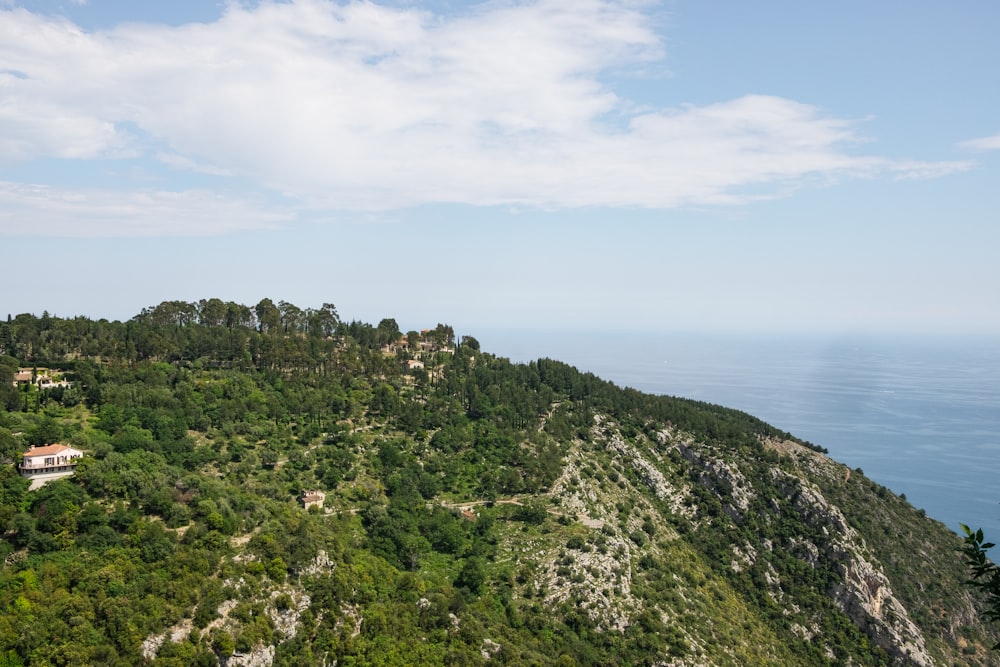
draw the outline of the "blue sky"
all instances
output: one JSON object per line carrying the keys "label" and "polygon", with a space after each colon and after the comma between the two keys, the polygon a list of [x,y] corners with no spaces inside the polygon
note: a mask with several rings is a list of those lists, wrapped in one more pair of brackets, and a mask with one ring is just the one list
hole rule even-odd
{"label": "blue sky", "polygon": [[217,297],[253,304],[265,296],[310,308],[332,301],[347,319],[396,318],[405,329],[447,322],[470,332],[483,328],[670,331],[1000,334],[1000,41],[1000,5],[990,0],[945,4],[930,1],[840,3],[553,0],[510,2],[171,2],[0,0],[0,240],[11,268],[0,301],[0,314],[29,312],[125,319],[163,300]]}

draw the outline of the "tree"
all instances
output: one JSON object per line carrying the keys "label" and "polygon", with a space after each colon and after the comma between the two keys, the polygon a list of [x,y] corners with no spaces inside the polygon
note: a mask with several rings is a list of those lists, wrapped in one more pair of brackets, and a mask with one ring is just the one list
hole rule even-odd
{"label": "tree", "polygon": [[225,324],[228,328],[243,327],[252,328],[254,325],[254,312],[247,306],[233,302],[226,302]]}
{"label": "tree", "polygon": [[226,659],[235,653],[235,643],[232,637],[228,632],[220,631],[214,638],[212,643],[214,648],[218,655]]}
{"label": "tree", "polygon": [[389,318],[385,318],[380,321],[376,329],[376,341],[378,345],[384,345],[398,341],[401,335],[399,327],[395,319]]}
{"label": "tree", "polygon": [[[994,543],[986,542],[982,528],[974,531],[964,524],[960,525],[966,536],[961,550],[970,569],[972,574],[968,584],[981,590],[985,595],[987,607],[984,615],[987,620],[994,621],[1000,621],[1000,568],[989,559],[987,555],[988,550],[994,547]],[[1000,650],[1000,643],[993,646],[993,650]]]}
{"label": "tree", "polygon": [[8,356],[2,356],[3,347],[0,343],[0,409],[15,410],[20,404],[20,397],[14,382],[14,376],[18,367],[18,362],[15,358]]}
{"label": "tree", "polygon": [[28,431],[27,438],[29,445],[35,446],[58,443],[64,438],[65,434],[64,430],[61,424],[49,415],[44,415],[41,419],[34,424]]}
{"label": "tree", "polygon": [[306,317],[306,313],[293,304],[283,301],[279,301],[278,306],[281,317],[281,321],[284,332],[291,334],[301,332],[305,327]]}
{"label": "tree", "polygon": [[407,342],[411,350],[417,350],[421,339],[420,333],[415,330],[412,330],[406,333]]}
{"label": "tree", "polygon": [[335,306],[330,303],[324,303],[319,310],[308,310],[308,325],[309,333],[316,336],[325,337],[333,336],[340,322],[340,319]]}
{"label": "tree", "polygon": [[271,299],[264,297],[255,307],[255,311],[257,318],[259,329],[261,333],[276,332],[280,330],[282,325],[282,321],[281,312]]}
{"label": "tree", "polygon": [[179,301],[165,301],[151,309],[147,308],[143,310],[139,317],[158,326],[175,325],[186,326],[197,320],[198,309],[196,304]]}
{"label": "tree", "polygon": [[11,354],[14,350],[15,343],[13,330],[10,324],[10,316],[8,313],[8,319],[6,323],[0,323],[0,355]]}
{"label": "tree", "polygon": [[465,561],[462,568],[456,578],[454,583],[457,588],[464,590],[472,596],[477,596],[483,591],[486,581],[487,576],[485,564],[482,559],[476,556],[470,556]]}
{"label": "tree", "polygon": [[439,349],[450,347],[454,344],[454,331],[451,326],[439,323],[430,333],[430,335]]}
{"label": "tree", "polygon": [[226,322],[227,306],[221,299],[216,298],[206,299],[200,300],[198,305],[199,311],[199,322],[204,325],[209,326],[219,326]]}

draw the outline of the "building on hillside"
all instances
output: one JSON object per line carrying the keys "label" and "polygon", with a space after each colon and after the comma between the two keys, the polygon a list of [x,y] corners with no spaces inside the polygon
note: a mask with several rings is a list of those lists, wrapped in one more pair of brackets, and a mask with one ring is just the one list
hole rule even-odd
{"label": "building on hillside", "polygon": [[70,387],[70,382],[63,380],[53,380],[50,376],[46,375],[38,378],[36,383],[39,389],[53,389],[59,387]]}
{"label": "building on hillside", "polygon": [[418,370],[422,370],[426,367],[423,361],[415,359],[411,359],[406,362],[406,366],[407,370],[411,371]]}
{"label": "building on hillside", "polygon": [[33,480],[32,488],[37,488],[47,481],[73,475],[79,458],[83,456],[83,451],[61,444],[52,444],[39,447],[33,447],[24,452],[22,456],[22,462],[19,466],[19,471],[21,475]]}
{"label": "building on hillside", "polygon": [[[40,368],[36,369],[32,368],[19,368],[14,376],[13,383],[16,386],[29,385],[35,385],[40,389],[52,389],[58,387],[66,387],[70,386],[70,382],[63,380],[56,380],[48,373],[49,369]],[[61,373],[57,369],[56,373]]]}
{"label": "building on hillside", "polygon": [[322,509],[325,498],[325,493],[318,490],[312,490],[308,491],[303,491],[300,497],[300,499],[305,509],[316,507]]}

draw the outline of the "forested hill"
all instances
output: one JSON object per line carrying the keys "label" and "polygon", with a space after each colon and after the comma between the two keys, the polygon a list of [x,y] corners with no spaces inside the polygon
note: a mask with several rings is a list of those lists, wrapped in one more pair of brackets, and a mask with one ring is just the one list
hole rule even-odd
{"label": "forested hill", "polygon": [[[196,303],[164,302],[125,322],[19,314],[0,326],[0,665],[550,665],[995,665],[988,649],[1000,636],[981,624],[951,532],[884,488],[797,439],[745,413],[683,398],[642,395],[550,359],[514,365],[445,325],[402,333],[392,318],[373,325],[342,321],[333,305],[305,309],[265,299],[253,307],[211,299]],[[32,490],[16,466],[28,447],[60,443],[85,452],[73,475]]]}

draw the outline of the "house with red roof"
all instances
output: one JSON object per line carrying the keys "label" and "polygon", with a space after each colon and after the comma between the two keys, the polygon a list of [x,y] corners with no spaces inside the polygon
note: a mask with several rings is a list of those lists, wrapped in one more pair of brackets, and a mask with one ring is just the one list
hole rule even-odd
{"label": "house with red roof", "polygon": [[19,466],[20,475],[33,479],[32,488],[37,488],[49,480],[73,475],[79,458],[83,456],[83,452],[67,445],[59,444],[52,444],[32,447],[23,453],[22,462]]}

